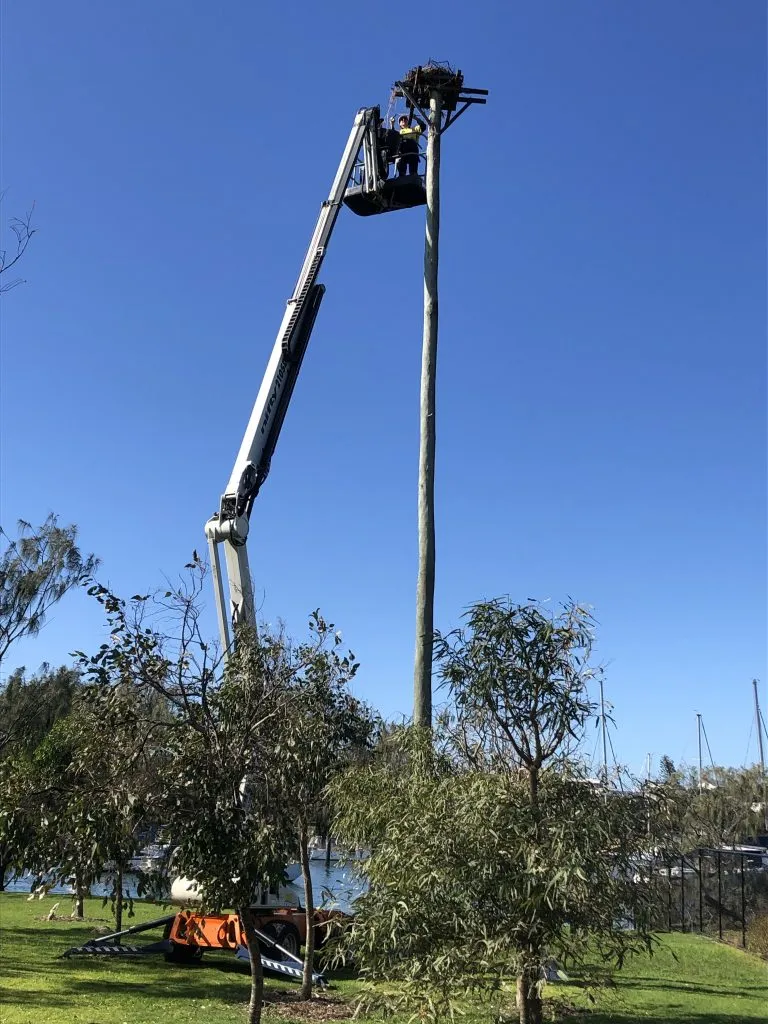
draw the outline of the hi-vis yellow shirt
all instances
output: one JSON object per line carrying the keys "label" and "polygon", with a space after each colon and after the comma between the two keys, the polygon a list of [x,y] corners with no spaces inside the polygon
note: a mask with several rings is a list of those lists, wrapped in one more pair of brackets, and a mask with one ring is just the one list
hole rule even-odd
{"label": "hi-vis yellow shirt", "polygon": [[418,136],[422,134],[422,128],[420,124],[415,124],[412,126],[399,129],[401,136],[406,138],[414,136]]}

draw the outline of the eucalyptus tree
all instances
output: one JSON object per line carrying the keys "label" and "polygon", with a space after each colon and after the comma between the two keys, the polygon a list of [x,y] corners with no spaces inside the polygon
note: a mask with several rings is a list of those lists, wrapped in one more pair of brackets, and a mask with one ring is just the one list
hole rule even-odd
{"label": "eucalyptus tree", "polygon": [[368,846],[373,850],[363,869],[370,884],[366,895],[359,900],[354,925],[346,939],[370,981],[397,981],[397,995],[385,997],[434,1017],[452,1012],[467,993],[499,1003],[513,984],[521,1024],[539,1024],[542,1018],[541,980],[553,956],[575,963],[621,963],[628,954],[649,947],[654,891],[642,865],[648,842],[649,815],[659,814],[659,801],[651,806],[643,793],[611,797],[588,781],[573,754],[595,709],[588,688],[598,670],[592,663],[593,622],[587,610],[571,603],[552,613],[533,603],[518,605],[504,599],[471,606],[462,629],[436,639],[437,664],[450,698],[432,739],[426,729],[405,729],[400,736],[400,754],[349,771],[334,787],[340,811],[336,826],[342,841]]}
{"label": "eucalyptus tree", "polygon": [[[242,922],[251,955],[251,995],[248,1021],[259,1022],[263,998],[263,976],[252,904],[257,891],[285,882],[285,865],[303,854],[308,869],[307,833],[329,775],[344,752],[364,731],[364,712],[346,689],[358,666],[353,657],[340,651],[340,637],[318,612],[312,616],[309,639],[293,644],[282,629],[238,627],[236,645],[225,660],[203,634],[201,600],[207,569],[196,555],[187,567],[189,576],[159,595],[137,596],[126,602],[102,586],[94,586],[91,593],[105,608],[111,639],[92,659],[86,675],[108,687],[117,679],[161,698],[169,716],[164,735],[163,793],[164,837],[173,847],[173,871],[193,881],[203,912],[236,908]],[[311,928],[307,961],[311,971]],[[310,886],[307,913],[313,913]]]}
{"label": "eucalyptus tree", "polygon": [[99,561],[94,555],[83,555],[77,544],[77,528],[73,525],[61,527],[55,515],[50,514],[40,526],[34,529],[27,521],[19,520],[18,533],[14,539],[0,527],[0,664],[12,645],[23,637],[37,635],[44,624],[47,613],[67,592],[90,581]]}
{"label": "eucalyptus tree", "polygon": [[284,720],[285,735],[276,749],[272,773],[280,775],[283,785],[284,800],[295,822],[305,898],[306,936],[301,998],[310,999],[315,947],[315,904],[310,865],[309,841],[311,828],[330,819],[328,786],[343,767],[359,757],[368,747],[373,733],[374,719],[366,705],[354,697],[349,688],[359,666],[351,652],[342,650],[340,633],[317,610],[309,618],[309,640],[298,645],[292,653],[296,663],[301,669],[294,675],[291,696],[291,714]]}
{"label": "eucalyptus tree", "polygon": [[79,687],[71,714],[57,721],[34,750],[9,760],[8,770],[0,776],[6,835],[18,864],[36,873],[37,883],[46,886],[64,882],[73,883],[76,916],[83,917],[84,897],[97,879],[107,872],[114,882],[111,895],[119,931],[124,907],[132,908],[132,901],[123,888],[123,874],[129,859],[139,851],[145,827],[153,822],[161,789],[159,766],[164,756],[159,740],[165,724],[142,694],[123,684],[112,688]]}
{"label": "eucalyptus tree", "polygon": [[56,722],[68,714],[80,682],[79,672],[66,666],[52,669],[44,663],[38,672],[28,677],[24,667],[14,670],[0,687],[0,892],[4,887],[7,873],[11,868],[17,873],[24,869],[24,852],[28,845],[28,823],[19,805],[19,787],[24,781],[24,766],[33,752],[49,732]]}

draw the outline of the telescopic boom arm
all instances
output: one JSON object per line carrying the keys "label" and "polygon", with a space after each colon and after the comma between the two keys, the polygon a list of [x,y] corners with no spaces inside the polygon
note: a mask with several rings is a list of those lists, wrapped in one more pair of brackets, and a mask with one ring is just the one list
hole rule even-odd
{"label": "telescopic boom arm", "polygon": [[[221,498],[219,510],[206,524],[222,648],[226,652],[230,647],[230,622],[234,629],[242,622],[256,627],[254,599],[246,546],[253,503],[268,474],[272,457],[324,292],[324,286],[316,282],[352,171],[362,147],[365,187],[373,191],[377,186],[377,136],[379,108],[362,108],[357,114],[328,197],[322,205],[314,232],[292,295],[288,303],[226,490]],[[228,605],[225,596],[218,544],[223,544],[228,578]]]}

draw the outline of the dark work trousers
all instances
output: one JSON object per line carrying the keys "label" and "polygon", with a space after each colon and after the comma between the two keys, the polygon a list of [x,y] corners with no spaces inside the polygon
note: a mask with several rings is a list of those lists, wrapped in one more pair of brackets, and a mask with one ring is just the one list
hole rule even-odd
{"label": "dark work trousers", "polygon": [[418,164],[419,152],[417,143],[409,140],[401,142],[400,149],[397,161],[398,176],[418,174]]}

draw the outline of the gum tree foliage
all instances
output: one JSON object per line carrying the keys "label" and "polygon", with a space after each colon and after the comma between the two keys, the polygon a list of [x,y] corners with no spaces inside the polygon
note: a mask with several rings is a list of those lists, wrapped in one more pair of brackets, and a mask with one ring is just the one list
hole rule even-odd
{"label": "gum tree foliage", "polygon": [[700,786],[697,768],[679,768],[666,756],[662,761],[659,783],[663,788],[674,817],[670,824],[673,853],[677,854],[701,847],[717,848],[746,842],[762,831],[763,821],[763,780],[760,765],[743,768],[712,766],[704,768]]}
{"label": "gum tree foliage", "polygon": [[54,669],[44,662],[38,672],[28,677],[23,666],[14,670],[0,686],[0,755],[10,750],[30,752],[35,749],[56,722],[69,713],[80,678],[77,670],[64,665]]}
{"label": "gum tree foliage", "polygon": [[36,636],[42,627],[48,610],[70,590],[89,581],[99,562],[94,555],[83,556],[77,545],[77,529],[74,525],[60,527],[56,516],[52,514],[36,529],[21,519],[18,524],[18,536],[13,540],[0,526],[0,664],[13,643],[25,636]]}
{"label": "gum tree foliage", "polygon": [[[637,865],[647,843],[651,809],[643,794],[613,796],[589,783],[572,754],[595,710],[586,690],[597,670],[591,665],[593,622],[587,610],[570,603],[552,614],[536,604],[494,600],[471,606],[463,629],[436,639],[436,660],[450,700],[434,732],[405,728],[399,737],[399,754],[351,770],[333,787],[340,811],[336,825],[341,841],[373,850],[363,869],[370,889],[357,903],[355,923],[345,940],[370,982],[397,982],[397,997],[385,997],[391,1005],[407,1006],[432,1019],[452,1012],[467,994],[490,1001],[497,1012],[514,987],[520,1024],[540,1024],[542,975],[551,959],[607,971],[636,950],[649,948],[653,891]],[[626,919],[634,920],[634,931],[622,927]]]}
{"label": "gum tree foliage", "polygon": [[173,846],[173,873],[195,881],[203,911],[238,910],[252,955],[249,1022],[260,1022],[263,996],[263,975],[251,903],[260,887],[283,883],[285,865],[297,857],[302,819],[297,815],[299,785],[295,772],[307,768],[297,744],[308,743],[321,762],[312,726],[303,731],[296,724],[304,700],[313,689],[343,689],[356,668],[353,658],[339,654],[337,637],[318,613],[312,618],[307,642],[293,645],[280,629],[261,627],[257,633],[240,627],[236,647],[224,662],[204,638],[200,623],[200,598],[207,580],[204,566],[196,555],[187,567],[189,575],[174,588],[152,598],[137,595],[127,603],[100,586],[91,591],[105,608],[112,639],[92,660],[88,676],[95,681],[126,680],[141,691],[150,691],[161,697],[171,716],[164,740],[163,837]]}
{"label": "gum tree foliage", "polygon": [[[71,589],[87,582],[99,563],[94,555],[82,556],[76,542],[76,526],[59,527],[56,515],[51,515],[36,529],[20,519],[16,538],[11,538],[0,526],[0,666],[14,643],[24,637],[36,636],[44,624],[47,612]],[[20,857],[29,835],[26,817],[19,812],[17,797],[19,765],[68,705],[72,682],[67,669],[60,669],[50,677],[45,666],[40,677],[26,682],[22,669],[12,673],[0,694],[0,890],[4,884],[7,868],[15,866],[21,868]],[[0,252],[0,267],[5,256]]]}
{"label": "gum tree foliage", "polygon": [[19,813],[18,783],[23,781],[23,764],[50,731],[54,724],[69,713],[79,681],[78,672],[65,666],[53,670],[45,663],[36,674],[27,678],[24,667],[14,670],[0,689],[0,891],[3,890],[8,869],[12,867],[18,872],[24,868],[24,852],[29,836],[25,817]]}
{"label": "gum tree foliage", "polygon": [[0,761],[0,884],[0,891],[4,889],[7,876],[13,877],[21,874],[26,867],[26,851],[34,843],[34,835],[26,801],[29,755],[9,749]]}
{"label": "gum tree foliage", "polygon": [[123,889],[123,872],[130,858],[139,851],[143,827],[152,822],[160,787],[159,765],[164,755],[157,741],[164,723],[144,695],[124,685],[97,690],[85,685],[78,690],[71,715],[58,721],[32,753],[16,761],[8,780],[17,838],[17,854],[23,865],[37,874],[36,884],[46,886],[71,881],[75,891],[76,916],[83,917],[83,900],[91,885],[107,871],[113,883],[110,895],[119,931],[124,906],[132,913],[132,902]]}
{"label": "gum tree foliage", "polygon": [[369,709],[349,693],[349,686],[359,667],[351,652],[342,652],[340,634],[316,610],[310,618],[310,644],[301,644],[296,650],[299,663],[307,667],[294,678],[291,695],[291,713],[285,723],[286,733],[283,742],[276,746],[273,773],[281,775],[285,802],[294,823],[304,884],[307,940],[304,953],[304,970],[300,998],[307,999],[311,997],[313,962],[315,949],[314,896],[310,871],[309,839],[311,830],[329,820],[328,785],[345,765],[365,754],[373,734],[374,721]]}

